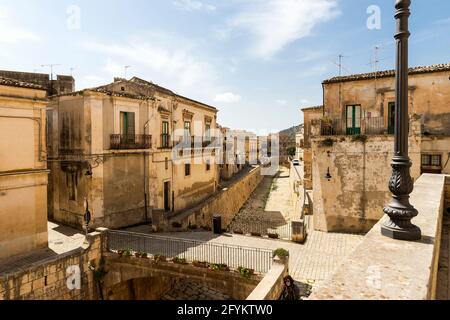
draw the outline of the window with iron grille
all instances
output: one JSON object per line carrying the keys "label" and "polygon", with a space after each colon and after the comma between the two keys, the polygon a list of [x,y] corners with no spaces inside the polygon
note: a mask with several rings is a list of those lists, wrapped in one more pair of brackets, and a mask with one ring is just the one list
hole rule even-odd
{"label": "window with iron grille", "polygon": [[441,166],[441,155],[422,155],[422,166]]}

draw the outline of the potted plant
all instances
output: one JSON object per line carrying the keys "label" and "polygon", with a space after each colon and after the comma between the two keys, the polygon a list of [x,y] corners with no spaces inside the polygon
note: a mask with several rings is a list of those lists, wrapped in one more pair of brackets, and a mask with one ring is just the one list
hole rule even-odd
{"label": "potted plant", "polygon": [[236,234],[243,235],[244,233],[242,230],[238,229],[232,231],[234,232],[232,233]]}
{"label": "potted plant", "polygon": [[277,257],[281,259],[281,260],[285,262],[288,259],[289,255],[289,251],[282,248],[278,248],[280,249],[276,249],[273,253],[273,257]]}
{"label": "potted plant", "polygon": [[257,237],[261,237],[262,236],[261,233],[257,232],[251,232],[251,235]]}
{"label": "potted plant", "polygon": [[279,239],[279,235],[276,233],[269,233],[268,236],[270,239]]}

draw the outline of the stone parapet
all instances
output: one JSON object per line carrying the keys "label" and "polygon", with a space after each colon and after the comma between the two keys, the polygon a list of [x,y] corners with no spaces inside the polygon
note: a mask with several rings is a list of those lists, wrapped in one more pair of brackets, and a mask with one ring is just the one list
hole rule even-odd
{"label": "stone parapet", "polygon": [[361,244],[343,263],[335,274],[315,288],[310,298],[312,300],[338,300],[342,299],[367,300],[422,300],[435,299],[443,214],[444,210],[445,184],[446,175],[438,175],[424,174],[417,180],[414,191],[411,195],[411,202],[420,213],[412,222],[420,227],[423,235],[422,240],[414,242],[401,241],[382,236],[380,229],[383,222],[387,217],[383,217],[366,236]]}

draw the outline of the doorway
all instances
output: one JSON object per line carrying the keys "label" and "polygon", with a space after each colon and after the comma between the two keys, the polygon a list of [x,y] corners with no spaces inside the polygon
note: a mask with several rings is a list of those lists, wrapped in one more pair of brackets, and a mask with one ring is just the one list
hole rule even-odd
{"label": "doorway", "polygon": [[168,182],[164,182],[164,210],[167,212],[169,212],[171,208],[170,207],[170,181],[166,181]]}
{"label": "doorway", "polygon": [[356,135],[361,134],[361,106],[359,105],[348,105],[346,109],[346,134],[349,135]]}
{"label": "doorway", "polygon": [[395,104],[394,102],[390,102],[388,105],[388,134],[392,134],[391,135],[395,133]]}

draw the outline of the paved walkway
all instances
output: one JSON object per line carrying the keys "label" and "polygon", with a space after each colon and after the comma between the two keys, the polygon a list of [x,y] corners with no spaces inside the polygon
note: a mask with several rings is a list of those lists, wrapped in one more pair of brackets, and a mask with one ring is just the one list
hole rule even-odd
{"label": "paved walkway", "polygon": [[17,271],[28,268],[30,266],[55,257],[58,255],[66,253],[81,247],[86,237],[81,232],[71,228],[54,223],[48,221],[48,248],[40,249],[24,254],[5,259],[0,260],[0,275],[3,274]]}

